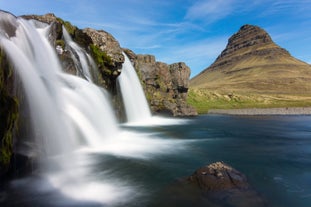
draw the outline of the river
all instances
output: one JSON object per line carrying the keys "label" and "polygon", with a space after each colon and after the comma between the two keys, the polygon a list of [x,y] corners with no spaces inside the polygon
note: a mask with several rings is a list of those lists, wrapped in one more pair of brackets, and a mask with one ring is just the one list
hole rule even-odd
{"label": "river", "polygon": [[[86,167],[90,172],[87,178],[83,177],[83,184],[73,184],[66,189],[55,187],[55,179],[47,180],[35,172],[29,177],[11,181],[0,193],[0,206],[7,206],[143,206],[169,206],[166,201],[175,195],[170,194],[168,189],[179,179],[190,175],[199,167],[218,161],[223,161],[229,164],[246,175],[250,184],[258,191],[267,202],[268,206],[294,207],[306,207],[311,205],[311,116],[241,116],[219,115],[203,115],[191,119],[177,120],[178,124],[156,124],[144,126],[137,126],[122,125],[121,127],[128,135],[124,141],[115,144],[116,149],[108,151],[91,151],[85,150],[79,153],[83,161],[73,168],[71,174]],[[175,199],[175,206],[183,206],[184,199]],[[96,185],[99,183],[105,183],[105,187]],[[77,197],[70,194],[77,193]]]}

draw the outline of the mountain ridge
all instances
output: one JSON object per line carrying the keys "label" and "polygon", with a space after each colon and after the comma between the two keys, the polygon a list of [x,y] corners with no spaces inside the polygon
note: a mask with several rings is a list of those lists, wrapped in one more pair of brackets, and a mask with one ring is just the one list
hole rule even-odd
{"label": "mountain ridge", "polygon": [[311,65],[308,64],[294,57],[285,49],[276,44],[265,30],[257,26],[249,25],[243,25],[239,31],[231,36],[226,47],[211,65],[190,80],[189,103],[197,107],[205,107],[204,112],[207,111],[206,107],[211,108],[234,108],[257,107],[276,107],[299,106],[311,106],[310,98],[311,96]]}
{"label": "mountain ridge", "polygon": [[[248,85],[251,92],[264,92],[261,90],[277,92],[279,91],[272,88],[274,86],[287,86],[297,88],[297,84],[299,84],[306,89],[311,89],[311,85],[306,86],[305,81],[311,81],[311,66],[308,64],[291,56],[288,51],[274,43],[269,34],[258,26],[245,25],[240,28],[240,30],[229,38],[227,46],[212,64],[198,75],[190,80],[190,86],[194,88],[205,88],[212,89],[219,88],[221,83],[223,83],[224,89],[227,90],[226,86],[230,86],[233,90],[245,90],[242,86]],[[261,87],[260,84],[265,84],[265,87]],[[276,82],[276,84],[271,85],[271,82]],[[240,79],[243,75],[244,80]],[[269,82],[271,87],[270,89],[269,87]]]}

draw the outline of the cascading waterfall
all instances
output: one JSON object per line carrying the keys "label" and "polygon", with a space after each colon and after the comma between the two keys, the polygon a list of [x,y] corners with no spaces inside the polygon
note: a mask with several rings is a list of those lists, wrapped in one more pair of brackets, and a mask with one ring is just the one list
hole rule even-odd
{"label": "cascading waterfall", "polygon": [[[48,142],[42,151],[51,151],[51,148],[59,149],[64,148],[61,152],[68,152],[71,147],[80,143],[76,138],[77,133],[83,136],[83,141],[91,145],[96,146],[100,145],[104,137],[112,136],[118,133],[117,121],[114,116],[113,111],[105,95],[105,91],[91,83],[75,76],[63,73],[54,49],[50,45],[47,39],[49,31],[49,26],[47,25],[43,28],[36,28],[28,21],[19,18],[15,19],[5,12],[6,19],[2,20],[3,24],[8,24],[11,30],[14,26],[15,36],[9,36],[8,32],[2,29],[1,34],[1,44],[12,61],[23,84],[26,90],[27,99],[30,103],[33,126],[40,131],[36,133],[38,142]],[[83,73],[90,74],[86,65],[88,65],[83,63]],[[71,41],[71,46],[80,54],[79,48],[75,48]],[[85,57],[80,59],[88,60]],[[66,143],[70,146],[65,147]]]}
{"label": "cascading waterfall", "polygon": [[[77,69],[78,69],[78,74],[76,75],[79,75],[85,78],[89,81],[93,82],[93,78],[91,74],[92,71],[89,70],[89,65],[93,66],[92,65],[90,62],[90,58],[86,52],[79,46],[73,41],[71,37],[67,31],[64,26],[62,27],[63,31],[63,36],[65,41],[68,46],[68,50],[69,49],[71,53],[71,57],[73,60]],[[95,68],[91,68],[94,70],[95,70]]]}
{"label": "cascading waterfall", "polygon": [[122,67],[122,74],[118,77],[118,81],[120,88],[125,108],[127,118],[128,122],[140,122],[151,118],[151,114],[148,103],[146,99],[145,95],[138,77],[134,68],[131,62],[125,53],[123,53],[125,60]]}
{"label": "cascading waterfall", "polygon": [[[5,12],[0,15],[7,17],[1,19],[1,24],[7,27],[1,27],[1,45],[4,49],[13,63],[25,89],[31,112],[32,125],[36,126],[34,134],[40,146],[47,146],[41,148],[40,151],[49,154],[56,154],[70,151],[74,143],[68,143],[73,141],[68,139],[70,133],[70,129],[60,113],[62,103],[61,93],[57,93],[61,90],[61,84],[50,84],[59,82],[58,74],[61,73],[60,67],[57,58],[52,49],[48,47],[49,42],[41,36],[47,33],[48,27],[34,30],[33,25],[22,19],[16,19]],[[62,140],[69,140],[65,142]]]}
{"label": "cascading waterfall", "polygon": [[[88,146],[94,148],[99,148],[103,146],[106,139],[117,137],[119,132],[116,120],[104,90],[83,79],[63,72],[54,49],[48,41],[48,37],[50,26],[41,24],[37,29],[38,24],[14,16],[8,13],[0,11],[0,45],[8,56],[17,74],[21,80],[25,91],[27,101],[29,102],[32,126],[33,126],[37,149],[37,156],[41,161],[41,171],[53,185],[65,194],[77,199],[89,199],[101,202],[113,199],[100,195],[105,192],[109,195],[109,191],[114,188],[103,184],[88,183],[84,178],[89,177],[87,168],[81,168],[81,158],[76,159],[75,150],[83,146]],[[85,193],[81,195],[81,189],[89,190],[91,193]],[[92,188],[98,190],[98,192],[91,192]],[[88,72],[85,68],[83,72]],[[74,169],[74,174],[70,172]],[[115,197],[119,193],[115,193]]]}
{"label": "cascading waterfall", "polygon": [[[98,162],[101,167],[103,158],[99,160],[88,158],[108,154],[112,156],[131,158],[147,159],[156,154],[171,152],[178,148],[175,141],[154,138],[149,134],[125,131],[119,128],[106,91],[93,84],[89,66],[96,67],[91,57],[70,39],[65,31],[64,35],[73,55],[80,67],[80,77],[68,74],[63,72],[54,48],[52,48],[48,40],[50,29],[49,25],[16,17],[0,10],[0,45],[8,57],[22,83],[30,110],[32,127],[36,143],[36,156],[40,161],[41,167],[37,176],[26,178],[14,189],[34,189],[35,197],[39,197],[37,191],[43,191],[43,198],[46,198],[46,187],[51,191],[52,200],[56,200],[54,196],[59,196],[59,191],[65,197],[78,202],[82,201],[98,202],[106,204],[118,202],[122,199],[128,201],[139,193],[135,189],[133,194],[133,186],[128,186],[127,180],[119,181],[120,177],[114,178],[110,174],[108,165],[106,171],[102,169],[99,173],[94,171],[94,163]],[[144,94],[134,69],[126,55],[122,73],[118,81],[121,86],[129,121],[140,121],[150,118],[151,114]],[[110,175],[107,180],[106,173]],[[26,193],[26,200],[29,201],[28,197]],[[63,206],[68,206],[66,202]]]}

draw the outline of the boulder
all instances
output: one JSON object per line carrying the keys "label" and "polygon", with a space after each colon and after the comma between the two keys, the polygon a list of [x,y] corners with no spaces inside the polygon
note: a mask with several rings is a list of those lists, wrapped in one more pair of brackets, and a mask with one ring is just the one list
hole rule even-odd
{"label": "boulder", "polygon": [[[155,206],[185,206],[208,207],[225,207],[229,206],[234,207],[262,207],[267,206],[267,203],[263,197],[256,191],[252,187],[248,182],[246,176],[234,168],[223,162],[216,162],[198,169],[191,175],[178,181],[178,182],[172,185],[161,194],[161,201],[159,200],[155,202]],[[161,202],[165,199],[165,203]]]}

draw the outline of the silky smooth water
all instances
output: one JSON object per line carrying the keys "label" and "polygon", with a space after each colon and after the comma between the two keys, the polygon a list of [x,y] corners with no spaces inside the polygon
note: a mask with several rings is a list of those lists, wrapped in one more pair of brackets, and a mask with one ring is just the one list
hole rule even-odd
{"label": "silky smooth water", "polygon": [[123,53],[125,60],[122,66],[122,72],[117,80],[119,85],[126,113],[127,122],[133,123],[142,122],[148,121],[151,117],[151,112],[142,87],[139,79],[136,73],[136,71],[131,62],[125,53]]}
{"label": "silky smooth water", "polygon": [[[96,186],[85,189],[80,189],[81,193],[93,190],[96,196],[109,197],[112,192],[125,192],[124,196],[115,201],[102,203],[95,199],[87,200],[70,197],[47,184],[35,175],[29,178],[11,182],[0,194],[0,206],[7,206],[73,206],[169,206],[166,201],[177,195],[170,194],[169,188],[180,178],[191,175],[197,168],[216,161],[224,161],[245,174],[251,185],[267,200],[267,206],[293,207],[291,206],[310,207],[311,200],[311,116],[240,116],[206,115],[186,120],[178,125],[146,126],[122,126],[123,130],[128,136],[125,140],[132,140],[127,143],[123,142],[125,150],[131,144],[142,147],[137,152],[135,146],[129,154],[140,153],[145,156],[128,156],[127,154],[95,151],[91,152],[83,152],[84,162],[79,165],[86,167],[91,171],[90,184],[105,181],[109,181],[111,189],[104,191],[96,190]],[[175,206],[183,206],[184,199],[180,197],[180,203],[174,198]],[[41,188],[33,188],[35,184]]]}

